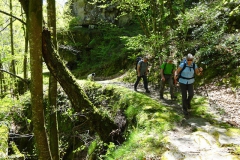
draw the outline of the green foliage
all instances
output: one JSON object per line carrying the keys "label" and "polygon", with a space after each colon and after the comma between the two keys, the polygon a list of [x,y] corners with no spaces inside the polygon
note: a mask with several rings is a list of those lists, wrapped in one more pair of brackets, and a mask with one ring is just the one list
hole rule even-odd
{"label": "green foliage", "polygon": [[97,146],[97,142],[95,141],[93,141],[88,148],[88,155],[91,155],[93,153]]}
{"label": "green foliage", "polygon": [[74,17],[74,19],[73,17],[69,23],[69,27],[70,29],[76,27],[74,26],[79,26],[79,21],[82,19],[79,17]]}
{"label": "green foliage", "polygon": [[[82,61],[78,65],[78,69],[74,72],[76,76],[81,75],[85,77],[91,72],[95,72],[97,76],[110,76],[119,73],[128,68],[132,65],[132,60],[128,59],[128,55],[132,52],[136,52],[141,49],[140,46],[133,46],[138,43],[133,40],[130,42],[132,36],[133,36],[138,32],[131,31],[127,28],[120,28],[114,25],[113,25],[103,23],[98,25],[98,28],[91,31],[93,35],[89,40],[88,46],[91,47],[91,51],[86,51],[81,57]],[[78,30],[78,32],[83,32],[84,28]]]}
{"label": "green foliage", "polygon": [[[81,50],[81,61],[78,65],[79,69],[74,72],[77,76],[82,77],[92,72],[96,72],[98,76],[109,76],[119,73],[123,73],[131,67],[129,72],[129,76],[125,77],[123,81],[134,82],[136,77],[134,66],[136,56],[147,54],[151,56],[151,63],[152,69],[148,79],[154,84],[159,80],[159,59],[162,60],[171,53],[177,58],[181,58],[188,53],[194,54],[197,63],[204,68],[204,78],[202,78],[205,82],[210,81],[216,77],[220,79],[219,85],[224,84],[231,85],[233,91],[240,85],[239,70],[240,51],[239,38],[240,20],[239,1],[235,0],[213,1],[208,1],[192,4],[193,1],[187,1],[184,7],[183,1],[174,1],[173,5],[166,1],[137,1],[127,0],[125,1],[111,1],[120,3],[119,9],[126,15],[131,13],[134,18],[130,25],[121,28],[112,24],[100,23],[97,28],[92,30],[78,27],[78,23],[79,17],[72,18],[69,7],[70,3],[62,10],[57,13],[58,20],[57,25],[59,31],[67,31],[62,33],[63,39],[60,44],[69,45]],[[96,83],[88,82],[83,86],[86,92],[93,103],[97,106],[96,111],[100,113],[103,117],[110,116],[113,120],[119,111],[126,117],[127,123],[127,128],[124,133],[125,142],[122,146],[112,143],[108,144],[104,144],[108,149],[105,155],[99,156],[108,159],[144,159],[147,155],[160,156],[165,149],[164,146],[163,132],[172,128],[173,123],[182,119],[174,110],[162,105],[143,94],[136,93],[120,87],[110,86],[104,88]],[[9,121],[14,120],[15,123],[22,126],[22,130],[28,132],[32,132],[31,123],[31,110],[30,93],[28,92],[17,100],[6,97],[1,99],[0,116],[1,121]],[[77,125],[76,119],[78,119],[67,97],[63,91],[59,91],[58,96],[59,130],[61,134],[60,147],[61,153],[64,153],[68,147],[72,145],[72,136],[80,135],[87,136],[71,129]],[[1,51],[0,60],[3,68],[9,70],[9,63],[13,60],[18,61],[17,66],[20,75],[22,71],[22,59],[24,52],[23,30],[19,30],[23,25],[16,21],[14,24],[14,40],[15,56],[11,56],[11,51],[9,37],[9,29],[4,29],[1,33]],[[197,97],[193,102],[193,115],[202,117],[207,119],[213,123],[216,123],[211,115],[206,112],[205,99]],[[99,153],[103,145],[99,139],[91,143],[88,152],[89,156]],[[5,28],[8,16],[0,14],[0,21],[1,27]],[[20,8],[17,4],[13,14],[17,16],[21,14]],[[80,152],[86,149],[84,145],[80,144],[75,151]],[[44,81],[48,85],[47,74]],[[236,153],[239,154],[239,147],[236,147]],[[1,2],[1,9],[6,9]],[[11,118],[8,113],[14,114]],[[84,109],[83,114],[88,113]]]}
{"label": "green foliage", "polygon": [[[132,159],[136,158],[141,159],[149,155],[159,156],[165,150],[163,146],[164,143],[163,138],[163,132],[172,128],[174,123],[172,123],[178,121],[181,119],[179,115],[169,108],[160,104],[156,101],[143,94],[137,93],[125,88],[113,85],[104,87],[97,84],[93,82],[80,81],[86,93],[97,108],[96,109],[97,112],[102,112],[102,116],[110,116],[112,120],[117,118],[116,115],[123,114],[127,121],[127,128],[125,129],[124,136],[126,140],[124,144],[120,146],[112,143],[108,144],[107,143],[108,149],[105,155],[99,156],[105,159]],[[125,154],[130,152],[132,154]]]}
{"label": "green foliage", "polygon": [[116,150],[116,145],[113,143],[111,141],[109,145],[105,144],[106,145],[108,149],[105,155],[105,156],[102,157],[109,156],[111,157],[111,152],[114,152],[115,148]]}
{"label": "green foliage", "polygon": [[1,143],[0,148],[0,152],[1,158],[7,158],[7,152],[6,152],[8,149],[8,135],[9,131],[8,133],[8,128],[7,126],[0,123],[0,137],[1,135],[0,141],[0,145]]}
{"label": "green foliage", "polygon": [[[137,93],[119,86],[112,85],[104,87],[96,83],[88,81],[79,81],[81,85],[84,89],[86,93],[97,108],[96,109],[97,112],[102,113],[102,116],[108,116],[112,119],[116,119],[118,114],[123,114],[127,121],[127,128],[125,129],[124,136],[126,138],[126,142],[123,145],[119,146],[115,144],[107,144],[108,148],[106,154],[101,156],[102,158],[107,159],[116,159],[120,158],[127,159],[141,158],[144,157],[150,153],[154,155],[160,155],[164,149],[160,150],[158,149],[163,145],[162,136],[162,132],[172,128],[173,122],[180,121],[180,116],[172,111],[170,108],[167,108],[143,94]],[[128,155],[128,152],[131,152],[135,154]],[[121,124],[120,120],[118,124]],[[95,149],[91,149],[91,152]]]}
{"label": "green foliage", "polygon": [[[10,19],[9,15],[6,15],[2,13],[0,13],[0,26],[1,30],[0,35],[1,36],[0,43],[1,44],[0,49],[1,51],[0,55],[1,69],[3,69],[7,71],[11,71],[10,70],[11,65],[10,64],[13,59],[15,62],[16,68],[18,68],[19,73],[22,73],[23,64],[22,63],[24,52],[24,38],[25,40],[24,34],[24,30],[23,30],[25,26],[19,21],[13,18],[13,50],[14,48],[13,52],[11,48],[11,43],[9,23],[9,19]],[[12,0],[12,7],[13,5],[12,15],[24,21],[26,20],[22,17],[22,12],[20,4],[18,0]],[[9,8],[9,3],[10,2],[0,1],[0,5],[1,11],[3,11],[7,13],[10,13]],[[11,54],[14,53],[14,55]]]}
{"label": "green foliage", "polygon": [[235,150],[235,154],[238,155],[240,154],[240,146],[237,146]]}
{"label": "green foliage", "polygon": [[237,7],[239,6],[239,2],[235,1],[229,2],[225,1],[223,2],[217,1],[212,2],[195,4],[197,5],[193,8],[189,9],[185,14],[179,14],[178,18],[179,26],[175,32],[178,51],[178,56],[182,57],[189,53],[195,54],[196,60],[198,62],[202,62],[198,65],[204,68],[204,75],[206,80],[210,80],[216,77],[222,77],[228,74],[228,78],[232,80],[236,78],[236,81],[231,81],[233,86],[239,85],[238,75],[239,71],[239,60],[240,54],[238,45],[239,41],[239,35],[238,31],[240,27],[235,23],[239,23],[239,19],[232,19],[231,16],[237,17],[240,12],[234,12]]}
{"label": "green foliage", "polygon": [[[5,97],[1,99],[0,100],[0,121],[5,121],[6,123],[10,123],[14,118],[15,116],[20,114],[22,109],[20,103],[19,105],[20,101],[10,98],[6,96],[7,97]],[[9,114],[10,113],[12,114]]]}
{"label": "green foliage", "polygon": [[12,141],[11,140],[10,144],[14,154],[23,156],[25,155],[21,154],[15,143]]}
{"label": "green foliage", "polygon": [[[72,21],[76,21],[73,19],[75,19],[72,15],[71,7],[72,1],[73,0],[68,0],[67,3],[63,4],[58,3],[58,1],[56,1],[56,19],[56,23],[57,31],[60,32],[68,31],[69,27],[71,27],[71,25]],[[45,2],[43,5],[43,17],[46,22],[47,20],[47,5]]]}

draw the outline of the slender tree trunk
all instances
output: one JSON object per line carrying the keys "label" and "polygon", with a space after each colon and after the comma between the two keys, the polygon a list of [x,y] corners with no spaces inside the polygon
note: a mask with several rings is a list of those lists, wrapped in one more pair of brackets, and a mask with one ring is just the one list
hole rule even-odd
{"label": "slender tree trunk", "polygon": [[[23,27],[25,38],[25,47],[24,52],[23,67],[23,76],[26,81],[28,78],[28,73],[27,75],[28,71],[27,69],[28,63],[28,58],[27,60],[28,54],[28,45],[29,39],[28,32],[29,34],[28,28],[29,20],[29,16],[28,12],[29,14],[28,7],[29,5],[28,1],[24,0],[19,0],[19,1],[21,4],[22,8],[24,11],[26,16],[25,19],[26,17],[26,22],[25,24],[23,23],[24,26]],[[27,91],[28,87],[25,83],[24,86],[24,92]],[[21,18],[24,19],[24,17]],[[24,15],[23,13],[22,15]]]}
{"label": "slender tree trunk", "polygon": [[[13,59],[11,62],[11,70],[10,71],[14,74],[16,74],[15,66],[14,53],[14,49],[13,34],[13,20],[11,19],[13,19],[11,15],[10,17],[10,30],[11,44],[11,51]],[[10,13],[12,16],[12,0],[10,0]]]}
{"label": "slender tree trunk", "polygon": [[32,116],[33,130],[35,138],[38,157],[39,160],[52,160],[47,139],[47,134],[46,134],[44,117],[43,100],[43,88],[42,65],[42,0],[32,0],[30,1],[29,2],[29,37],[30,55],[31,77],[31,96],[32,112]]}
{"label": "slender tree trunk", "polygon": [[[49,128],[50,126],[49,134],[50,148],[52,155],[53,160],[58,160],[60,159],[59,152],[59,137],[58,132],[57,113],[57,100],[56,102],[57,96],[57,82],[51,72],[50,71],[49,86],[49,105],[51,113],[50,114],[50,123]],[[47,1],[48,7],[47,6],[48,20],[48,27],[51,28],[52,32],[52,38],[53,44],[55,48],[53,49],[57,50],[57,45],[56,26],[56,15],[55,0],[49,0]]]}
{"label": "slender tree trunk", "polygon": [[[26,81],[28,78],[28,73],[27,75],[28,71],[27,67],[28,65],[28,57],[27,59],[28,55],[28,39],[29,41],[28,36],[28,28],[27,26],[29,25],[27,25],[25,31],[25,48],[24,52],[23,67],[23,76]],[[25,83],[24,88],[24,92],[26,92],[28,88],[28,87]]]}
{"label": "slender tree trunk", "polygon": [[[11,52],[12,58],[10,68],[10,72],[12,72],[15,76],[16,72],[15,67],[14,48],[13,33],[13,20],[12,16],[11,16],[10,17],[10,34]],[[12,90],[12,94],[13,98],[15,95],[16,97],[17,89],[15,86],[15,77],[11,76],[10,82],[11,84],[10,89]],[[12,0],[9,1],[10,5],[9,5],[10,7],[10,15],[13,15],[12,14]]]}
{"label": "slender tree trunk", "polygon": [[[25,47],[24,52],[23,67],[23,76],[25,80],[28,79],[28,73],[27,75],[28,71],[27,69],[28,63],[28,59],[27,61],[28,57],[27,59],[28,55],[28,40],[29,42],[28,35],[28,27],[29,19],[30,18],[26,17],[26,23],[24,31],[25,29]],[[24,85],[24,92],[26,91],[28,86],[26,85]]]}
{"label": "slender tree trunk", "polygon": [[60,159],[59,150],[59,139],[58,130],[57,113],[57,106],[56,102],[57,92],[57,82],[55,78],[50,74],[49,83],[49,105],[50,109],[49,109],[51,113],[50,112],[49,131],[49,138],[50,148],[53,160],[58,160]]}
{"label": "slender tree trunk", "polygon": [[173,28],[174,28],[174,23],[173,25],[174,20],[173,19],[174,17],[173,4],[171,0],[166,3],[168,3],[168,7],[170,14],[169,15],[169,19],[170,27]]}
{"label": "slender tree trunk", "polygon": [[[4,75],[1,71],[0,73],[0,90],[1,90],[0,94],[3,95],[4,91]],[[2,63],[0,63],[0,68],[2,68]],[[0,62],[1,60],[1,54],[0,56]]]}

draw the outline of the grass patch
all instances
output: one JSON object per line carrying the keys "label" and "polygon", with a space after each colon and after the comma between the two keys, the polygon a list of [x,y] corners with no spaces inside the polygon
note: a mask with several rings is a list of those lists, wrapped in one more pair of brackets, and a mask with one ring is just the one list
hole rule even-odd
{"label": "grass patch", "polygon": [[236,155],[240,155],[240,146],[237,146],[234,152]]}
{"label": "grass patch", "polygon": [[139,127],[134,129],[130,135],[125,143],[121,146],[117,146],[115,150],[111,152],[110,152],[106,155],[105,159],[109,160],[122,159],[130,160],[135,159],[145,159],[145,157],[149,155],[160,156],[165,150],[163,146],[164,146],[164,142],[161,140],[163,139],[162,134],[159,129],[153,129],[151,132],[142,128],[139,128]]}
{"label": "grass patch", "polygon": [[193,111],[192,109],[192,114],[195,116],[200,116],[200,117],[205,119],[211,122],[213,122],[214,116],[212,114],[208,113],[208,104],[209,106],[207,99],[207,98],[199,96],[195,96],[195,99],[194,97],[191,104]]}
{"label": "grass patch", "polygon": [[225,133],[229,136],[239,135],[240,137],[240,129],[236,128],[228,128],[227,133]]}
{"label": "grass patch", "polygon": [[[105,159],[110,159],[108,160],[119,159],[124,159],[128,160],[137,159],[143,159],[151,155],[151,157],[157,157],[161,155],[165,150],[165,142],[163,133],[168,130],[171,130],[174,126],[174,124],[182,119],[182,117],[172,109],[164,105],[142,93],[135,92],[129,89],[115,85],[102,86],[94,82],[88,81],[79,81],[80,84],[84,89],[87,94],[98,109],[98,111],[105,112],[101,115],[106,115],[111,117],[112,120],[120,112],[124,115],[127,121],[127,125],[124,132],[125,141],[122,145],[106,144],[108,149],[106,154],[99,156]],[[94,92],[94,98],[92,96]],[[103,106],[103,102],[105,103]]]}

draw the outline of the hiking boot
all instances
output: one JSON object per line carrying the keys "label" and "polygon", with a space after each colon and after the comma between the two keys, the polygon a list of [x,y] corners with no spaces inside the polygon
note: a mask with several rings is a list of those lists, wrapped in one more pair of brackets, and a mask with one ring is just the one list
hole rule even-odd
{"label": "hiking boot", "polygon": [[146,90],[146,93],[150,93],[150,91],[148,90]]}

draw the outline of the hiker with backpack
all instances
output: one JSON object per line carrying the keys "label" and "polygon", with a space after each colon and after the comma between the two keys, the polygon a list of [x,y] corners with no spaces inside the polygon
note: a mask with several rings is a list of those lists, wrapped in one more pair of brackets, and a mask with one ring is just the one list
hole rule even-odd
{"label": "hiker with backpack", "polygon": [[147,78],[148,70],[148,59],[145,55],[143,58],[144,59],[139,60],[139,63],[138,61],[136,67],[137,75],[137,79],[134,85],[134,90],[137,91],[137,87],[142,77],[143,80],[144,86],[144,87],[146,91],[146,93],[150,93],[149,89],[148,88],[148,82]]}
{"label": "hiker with backpack", "polygon": [[182,106],[184,115],[187,116],[188,114],[188,110],[191,109],[191,101],[194,95],[194,91],[193,84],[195,80],[194,77],[195,74],[200,75],[201,75],[203,70],[200,66],[198,69],[197,63],[196,65],[193,61],[194,58],[192,54],[188,54],[185,61],[181,63],[180,64],[178,69],[176,70],[174,78],[175,79],[179,81],[182,97]]}
{"label": "hiker with backpack", "polygon": [[163,95],[164,91],[165,84],[168,83],[169,87],[170,87],[170,91],[171,99],[175,99],[177,97],[174,95],[173,88],[174,87],[173,80],[173,75],[176,69],[175,63],[174,65],[173,63],[173,59],[172,57],[168,57],[167,62],[163,63],[161,66],[160,74],[161,74],[160,91],[160,99],[164,99]]}

